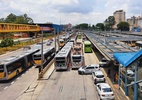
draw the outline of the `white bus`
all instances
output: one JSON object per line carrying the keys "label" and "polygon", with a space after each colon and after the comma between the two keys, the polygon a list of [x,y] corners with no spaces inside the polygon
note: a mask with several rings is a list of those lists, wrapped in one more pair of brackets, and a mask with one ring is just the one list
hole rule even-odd
{"label": "white bus", "polygon": [[[84,66],[84,54],[83,54],[83,44],[82,44],[82,40],[80,39],[78,39],[76,43],[73,45],[73,48],[71,53],[71,66],[72,66],[72,69],[76,69],[79,68],[79,67]],[[79,40],[79,41],[78,41]]]}
{"label": "white bus", "polygon": [[69,68],[70,64],[70,60],[71,54],[70,56],[71,50],[71,44],[67,44],[56,54],[54,62],[55,68],[57,70],[67,70]]}

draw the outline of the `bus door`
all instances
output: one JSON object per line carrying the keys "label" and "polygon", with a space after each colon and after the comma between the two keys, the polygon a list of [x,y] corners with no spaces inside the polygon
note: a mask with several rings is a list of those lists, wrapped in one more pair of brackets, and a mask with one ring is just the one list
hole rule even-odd
{"label": "bus door", "polygon": [[5,65],[0,65],[0,79],[1,79],[5,77],[4,66]]}

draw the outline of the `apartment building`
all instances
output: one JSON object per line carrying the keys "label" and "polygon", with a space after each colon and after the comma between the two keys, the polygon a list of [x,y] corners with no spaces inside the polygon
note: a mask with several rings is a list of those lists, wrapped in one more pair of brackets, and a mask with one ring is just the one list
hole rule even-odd
{"label": "apartment building", "polygon": [[114,12],[113,15],[115,19],[115,26],[114,24],[113,29],[117,29],[117,24],[119,24],[119,22],[124,22],[125,20],[125,11],[121,10],[118,10]]}
{"label": "apartment building", "polygon": [[130,27],[130,31],[134,28],[142,28],[142,17],[140,16],[136,17],[134,16],[132,17],[127,19],[128,24],[129,22]]}

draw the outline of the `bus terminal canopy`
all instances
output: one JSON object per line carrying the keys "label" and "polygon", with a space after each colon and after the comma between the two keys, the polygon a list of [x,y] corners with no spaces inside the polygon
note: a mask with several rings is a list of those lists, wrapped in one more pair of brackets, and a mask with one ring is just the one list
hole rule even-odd
{"label": "bus terminal canopy", "polygon": [[63,28],[63,26],[62,25],[52,24],[53,27],[58,34]]}
{"label": "bus terminal canopy", "polygon": [[114,53],[114,55],[113,55],[116,60],[121,64],[123,65],[123,67],[127,68],[128,66],[139,58],[140,58],[142,54],[142,50],[140,50],[136,52],[122,53]]}

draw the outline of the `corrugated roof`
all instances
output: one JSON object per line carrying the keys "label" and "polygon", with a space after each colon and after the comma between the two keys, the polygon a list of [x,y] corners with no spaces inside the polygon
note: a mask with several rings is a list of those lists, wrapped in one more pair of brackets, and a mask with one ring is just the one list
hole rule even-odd
{"label": "corrugated roof", "polygon": [[135,52],[123,53],[114,53],[114,55],[113,55],[116,60],[125,67],[127,67],[133,62],[137,60],[142,54],[142,50],[137,51],[139,52]]}

